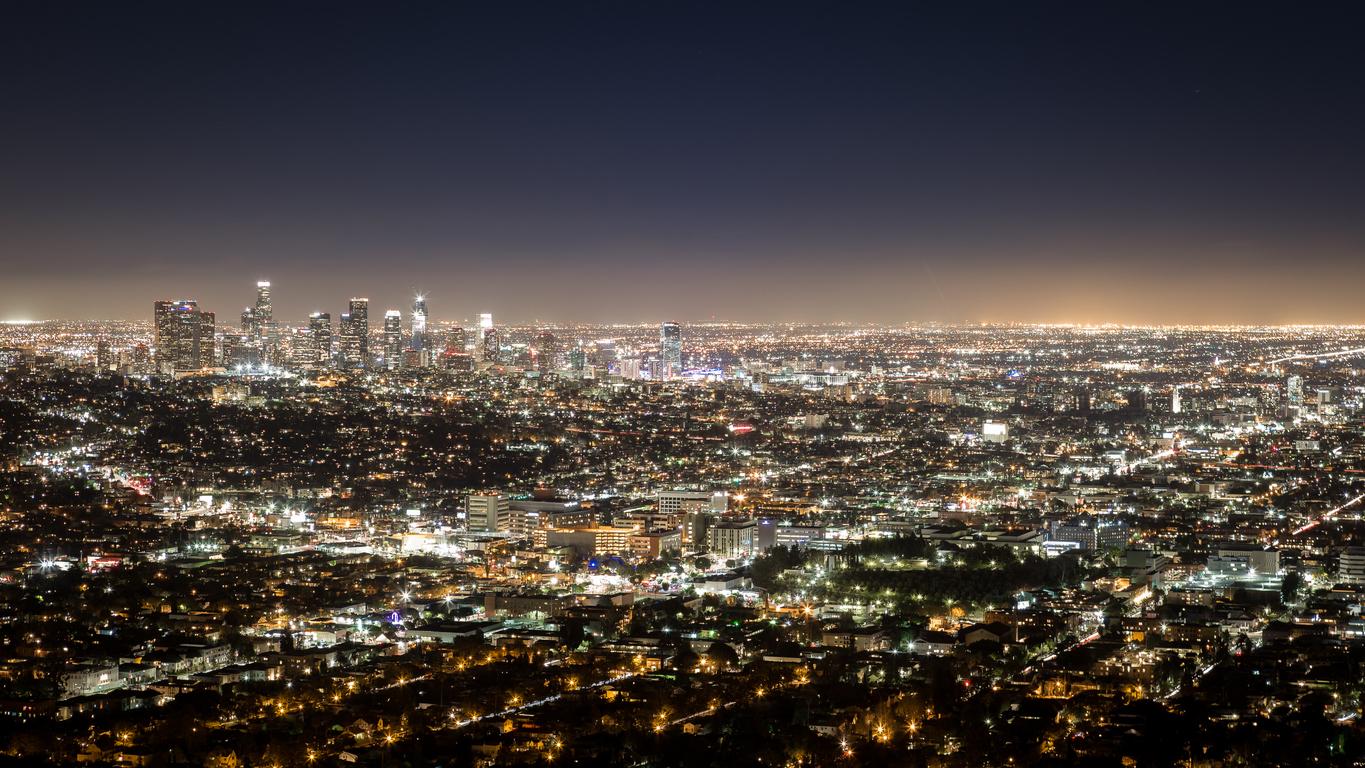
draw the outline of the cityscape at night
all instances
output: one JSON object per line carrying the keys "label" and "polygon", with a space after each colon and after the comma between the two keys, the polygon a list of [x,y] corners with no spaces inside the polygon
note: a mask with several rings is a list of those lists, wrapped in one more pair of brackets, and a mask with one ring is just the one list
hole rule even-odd
{"label": "cityscape at night", "polygon": [[47,765],[225,768],[305,766],[819,766],[1189,768],[1365,765],[1365,150],[1365,50],[1348,6],[986,4],[571,2],[537,4],[31,3],[3,11],[0,245],[0,768]]}

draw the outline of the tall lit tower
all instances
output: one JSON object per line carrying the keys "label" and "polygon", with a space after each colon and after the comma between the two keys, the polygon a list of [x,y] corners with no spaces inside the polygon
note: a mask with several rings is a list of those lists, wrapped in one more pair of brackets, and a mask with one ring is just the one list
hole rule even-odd
{"label": "tall lit tower", "polygon": [[410,319],[410,349],[417,351],[422,351],[427,348],[426,327],[428,313],[425,298],[419,294],[414,299]]}
{"label": "tall lit tower", "polygon": [[1286,381],[1286,398],[1290,406],[1298,407],[1303,405],[1303,380],[1301,376],[1295,375],[1290,375]]}
{"label": "tall lit tower", "polygon": [[332,329],[330,313],[320,312],[314,312],[309,315],[309,338],[312,354],[312,363],[319,367],[326,367],[331,362],[332,352]]}
{"label": "tall lit tower", "polygon": [[351,298],[349,305],[349,311],[342,316],[340,331],[341,339],[341,355],[344,368],[359,369],[367,367],[369,362],[368,298]]}
{"label": "tall lit tower", "polygon": [[253,311],[254,319],[264,327],[273,323],[273,309],[271,301],[271,283],[267,281],[257,281],[257,296]]}
{"label": "tall lit tower", "polygon": [[497,329],[493,326],[492,313],[482,313],[480,317],[480,332],[479,343],[481,359],[486,362],[495,363],[499,361],[501,342]]}
{"label": "tall lit tower", "polygon": [[681,325],[676,322],[669,321],[661,324],[660,341],[661,378],[665,380],[674,379],[682,374],[682,336]]}
{"label": "tall lit tower", "polygon": [[398,368],[402,355],[402,345],[401,310],[391,309],[385,312],[383,327],[383,355],[385,368]]}
{"label": "tall lit tower", "polygon": [[163,373],[178,371],[198,370],[213,363],[213,352],[214,319],[212,313],[201,313],[195,300],[176,300],[172,301],[155,301],[154,306],[154,340],[156,368]]}
{"label": "tall lit tower", "polygon": [[546,373],[555,370],[558,353],[557,339],[550,330],[542,330],[536,335],[533,348],[537,370],[541,373]]}

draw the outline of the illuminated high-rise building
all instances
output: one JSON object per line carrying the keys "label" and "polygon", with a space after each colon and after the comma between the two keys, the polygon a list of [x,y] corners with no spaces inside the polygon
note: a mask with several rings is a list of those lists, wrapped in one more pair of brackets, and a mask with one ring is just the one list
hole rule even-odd
{"label": "illuminated high-rise building", "polygon": [[216,334],[216,316],[214,312],[200,311],[199,316],[199,367],[212,367],[217,365],[217,357],[215,348]]}
{"label": "illuminated high-rise building", "polygon": [[397,368],[401,362],[402,354],[402,322],[401,311],[394,309],[390,309],[385,312],[383,324],[383,347],[382,351],[384,367],[391,369]]}
{"label": "illuminated high-rise building", "polygon": [[271,298],[271,283],[267,281],[258,281],[256,301],[253,310],[254,319],[260,324],[263,335],[273,322],[273,308]]}
{"label": "illuminated high-rise building", "polygon": [[414,299],[410,319],[410,349],[417,351],[424,351],[428,346],[428,341],[426,335],[427,316],[428,316],[425,296],[417,295]]}
{"label": "illuminated high-rise building", "polygon": [[196,370],[213,364],[213,351],[214,317],[212,313],[201,313],[195,300],[176,300],[172,301],[155,301],[154,306],[154,340],[156,369],[163,373]]}
{"label": "illuminated high-rise building", "polygon": [[445,354],[466,354],[466,330],[461,326],[453,326],[447,331],[445,339]]}
{"label": "illuminated high-rise building", "polygon": [[494,492],[469,494],[466,501],[466,514],[467,526],[470,531],[487,532],[503,532],[509,530],[511,521],[510,500],[505,494]]}
{"label": "illuminated high-rise building", "polygon": [[660,337],[660,378],[667,380],[676,378],[682,374],[682,337],[681,324],[670,321],[661,324]]}
{"label": "illuminated high-rise building", "polygon": [[318,367],[326,367],[331,364],[332,354],[332,340],[333,334],[330,313],[322,312],[314,312],[309,315],[308,340],[310,347],[310,353],[311,363]]}
{"label": "illuminated high-rise building", "polygon": [[480,333],[478,339],[480,359],[485,362],[495,363],[499,361],[500,354],[501,340],[497,331],[493,324],[492,313],[481,313],[480,318]]}
{"label": "illuminated high-rise building", "polygon": [[349,311],[342,315],[340,326],[340,353],[343,367],[350,369],[363,369],[369,366],[369,343],[368,298],[352,298],[349,303]]}
{"label": "illuminated high-rise building", "polygon": [[262,350],[262,354],[266,361],[272,364],[279,364],[283,362],[280,347],[279,333],[274,321],[271,294],[271,283],[267,281],[258,281],[256,299],[252,311],[252,315],[256,340]]}
{"label": "illuminated high-rise building", "polygon": [[1289,406],[1296,407],[1300,407],[1304,404],[1303,385],[1303,378],[1297,375],[1290,375],[1286,381],[1286,399]]}
{"label": "illuminated high-rise building", "polygon": [[536,335],[533,346],[533,350],[537,370],[543,374],[555,370],[557,364],[558,348],[557,340],[554,334],[548,330],[542,330]]}
{"label": "illuminated high-rise building", "polygon": [[501,349],[501,341],[498,330],[492,327],[482,330],[481,347],[481,356],[483,361],[491,363],[498,363],[500,359]]}

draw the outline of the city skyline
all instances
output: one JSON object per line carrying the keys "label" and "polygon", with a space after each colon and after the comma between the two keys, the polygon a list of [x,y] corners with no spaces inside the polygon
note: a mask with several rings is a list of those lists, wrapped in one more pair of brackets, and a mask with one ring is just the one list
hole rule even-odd
{"label": "city skyline", "polygon": [[954,768],[1365,766],[1365,66],[1355,6],[1230,3],[975,3],[653,0],[365,4],[288,0],[89,2],[12,3],[0,34],[0,767],[273,768],[887,766]]}
{"label": "city skyline", "polygon": [[837,13],[822,3],[742,7],[563,5],[528,14],[490,7],[380,13],[338,8],[321,18],[301,6],[88,8],[79,16],[34,4],[9,17],[0,47],[9,112],[0,216],[0,319],[138,319],[146,299],[192,296],[222,312],[237,304],[235,282],[244,273],[296,288],[276,299],[282,318],[337,310],[336,298],[365,293],[381,305],[405,307],[415,291],[431,293],[435,319],[489,309],[514,322],[607,322],[657,319],[1186,323],[1365,323],[1354,289],[1365,277],[1361,223],[1365,107],[1354,75],[1365,63],[1342,7],[1303,14],[1268,7],[927,9],[876,3]]}

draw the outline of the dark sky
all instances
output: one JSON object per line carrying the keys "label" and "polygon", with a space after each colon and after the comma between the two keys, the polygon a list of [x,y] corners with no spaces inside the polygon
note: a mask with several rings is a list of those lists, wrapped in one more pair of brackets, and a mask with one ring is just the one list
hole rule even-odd
{"label": "dark sky", "polygon": [[376,315],[422,289],[437,320],[494,312],[501,321],[756,320],[1238,322],[1365,322],[1365,27],[1350,3],[1259,5],[1241,2],[902,3],[608,2],[480,3],[31,2],[4,3],[0,24],[0,318],[149,318],[154,298],[189,297],[229,318],[250,301],[256,279],[274,281],[278,318],[291,322],[318,308],[339,313],[350,295],[369,295]]}

